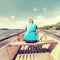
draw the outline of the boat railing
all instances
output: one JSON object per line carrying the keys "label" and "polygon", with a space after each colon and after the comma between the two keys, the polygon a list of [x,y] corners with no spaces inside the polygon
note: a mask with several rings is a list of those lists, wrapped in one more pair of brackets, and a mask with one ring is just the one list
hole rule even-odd
{"label": "boat railing", "polygon": [[0,49],[8,45],[9,45],[9,43],[17,39],[19,40],[20,35],[26,31],[22,30],[21,32],[8,36],[1,39],[0,40]]}
{"label": "boat railing", "polygon": [[0,43],[2,41],[6,41],[5,40],[15,36],[19,36],[19,34],[23,34],[21,33],[26,32],[24,30],[20,32],[12,35],[10,36],[8,36],[4,38],[0,39]]}
{"label": "boat railing", "polygon": [[51,37],[56,39],[59,40],[60,40],[60,35],[56,34],[52,32],[50,32],[47,30],[43,29],[39,29],[39,31],[47,36],[51,36]]}

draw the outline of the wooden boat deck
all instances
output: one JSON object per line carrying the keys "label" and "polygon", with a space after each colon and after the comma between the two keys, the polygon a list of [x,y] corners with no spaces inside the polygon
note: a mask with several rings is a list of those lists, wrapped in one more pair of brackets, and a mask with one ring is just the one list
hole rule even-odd
{"label": "wooden boat deck", "polygon": [[50,55],[49,53],[37,53],[39,54],[35,53],[33,54],[18,54],[15,60],[53,60],[53,59]]}
{"label": "wooden boat deck", "polygon": [[28,47],[27,45],[28,48],[27,49],[25,48],[26,46],[24,46],[20,47],[20,48],[17,54],[15,59],[13,60],[53,60],[52,56],[50,54],[50,50],[45,48],[42,49],[40,45],[36,46],[30,46]]}
{"label": "wooden boat deck", "polygon": [[[46,40],[35,43],[29,43],[21,42],[17,41],[13,43],[11,43],[11,47],[12,45],[15,46],[20,45],[20,47],[16,55],[13,60],[54,60],[50,53],[51,53],[51,52],[54,48],[58,42],[53,40],[47,40],[45,41]],[[45,46],[43,45],[49,46],[47,48],[42,46]]]}

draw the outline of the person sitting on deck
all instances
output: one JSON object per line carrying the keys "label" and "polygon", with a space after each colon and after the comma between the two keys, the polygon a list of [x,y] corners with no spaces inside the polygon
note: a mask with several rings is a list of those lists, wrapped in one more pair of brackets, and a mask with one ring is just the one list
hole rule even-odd
{"label": "person sitting on deck", "polygon": [[37,26],[38,25],[34,24],[33,19],[30,18],[28,21],[28,25],[26,25],[25,30],[26,28],[26,33],[25,33],[23,38],[26,43],[33,43],[38,42],[38,36],[36,32],[37,28]]}

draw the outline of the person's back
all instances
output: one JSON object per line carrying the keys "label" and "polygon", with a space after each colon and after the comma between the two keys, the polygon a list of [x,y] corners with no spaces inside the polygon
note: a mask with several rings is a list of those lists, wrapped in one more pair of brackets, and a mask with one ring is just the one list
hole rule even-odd
{"label": "person's back", "polygon": [[31,20],[29,20],[29,24],[26,26],[26,30],[27,30],[24,36],[24,40],[27,42],[34,42],[38,41],[38,35],[36,33],[37,25],[31,22],[34,22]]}

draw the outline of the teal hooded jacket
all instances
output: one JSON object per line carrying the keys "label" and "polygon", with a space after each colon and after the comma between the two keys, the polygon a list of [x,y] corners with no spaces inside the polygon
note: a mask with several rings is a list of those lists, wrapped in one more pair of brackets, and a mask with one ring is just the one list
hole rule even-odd
{"label": "teal hooded jacket", "polygon": [[23,38],[25,39],[23,40],[38,40],[38,35],[36,33],[37,25],[33,23],[29,23],[31,24],[26,25],[25,30],[26,28],[26,32]]}

